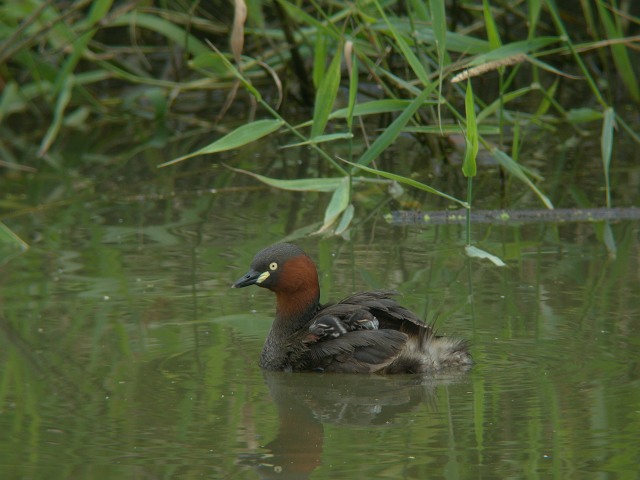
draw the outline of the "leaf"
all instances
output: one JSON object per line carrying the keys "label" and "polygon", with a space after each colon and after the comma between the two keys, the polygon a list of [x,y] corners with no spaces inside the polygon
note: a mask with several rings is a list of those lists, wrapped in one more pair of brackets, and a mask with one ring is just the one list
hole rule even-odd
{"label": "leaf", "polygon": [[[440,125],[409,126],[404,128],[402,132],[415,133],[424,133],[442,135],[440,134],[449,135],[453,134],[460,135],[464,135],[464,129],[461,125],[447,124]],[[499,126],[485,125],[477,125],[478,134],[487,135],[500,135],[500,130]]]}
{"label": "leaf", "polygon": [[431,0],[432,27],[435,38],[439,61],[440,69],[442,72],[442,68],[445,62],[447,34],[446,23],[446,17],[444,0]]}
{"label": "leaf", "polygon": [[196,156],[215,153],[234,149],[248,144],[278,130],[284,123],[281,119],[267,119],[252,122],[244,125],[236,129],[205,147],[196,151],[161,164],[157,167],[159,168],[174,164]]}
{"label": "leaf", "polygon": [[433,83],[422,91],[411,103],[384,131],[364,153],[358,160],[358,164],[363,165],[368,165],[380,155],[385,149],[389,147],[402,132],[403,129],[418,109],[423,105],[425,101],[438,84]]}
{"label": "leaf", "polygon": [[349,227],[354,216],[355,209],[353,204],[349,204],[343,213],[339,223],[335,230],[335,235],[341,235]]}
{"label": "leaf", "polygon": [[487,36],[492,50],[499,48],[502,44],[496,23],[491,11],[490,5],[488,0],[483,0],[483,12],[485,23],[485,28],[487,32]]}
{"label": "leaf", "polygon": [[409,178],[388,172],[372,168],[359,164],[342,160],[343,161],[357,168],[398,182],[403,183],[427,192],[440,196],[457,203],[466,208],[468,208],[467,202],[458,199],[435,189],[427,185]]}
{"label": "leaf", "polygon": [[[380,14],[386,23],[390,31],[402,53],[402,57],[406,60],[411,67],[414,73],[424,86],[426,86],[430,84],[429,76],[419,59],[400,33],[395,27],[394,24],[389,21],[380,3],[376,1],[375,2]],[[444,0],[435,0],[436,2],[441,2]]]}
{"label": "leaf", "polygon": [[491,62],[496,62],[522,54],[527,54],[541,49],[553,43],[559,42],[561,38],[555,37],[540,37],[533,39],[509,43],[483,54],[476,56],[469,64],[469,66],[476,66]]}
{"label": "leaf", "polygon": [[320,136],[312,138],[303,142],[285,145],[279,148],[289,148],[322,143],[330,142],[332,141],[349,139],[353,138],[353,133],[336,133],[334,134],[320,135]]}
{"label": "leaf", "polygon": [[16,234],[8,227],[2,222],[0,220],[0,245],[6,246],[10,246],[14,248],[17,248],[22,251],[25,251],[29,249],[29,245],[25,242]]}
{"label": "leaf", "polygon": [[[411,100],[387,99],[382,100],[375,100],[355,105],[353,109],[353,116],[355,117],[359,116],[374,115],[399,111],[406,109],[411,104]],[[348,108],[343,108],[333,111],[329,118],[332,119],[347,118],[348,114]]]}
{"label": "leaf", "polygon": [[325,211],[324,224],[321,230],[323,230],[330,226],[347,207],[349,205],[350,197],[350,177],[343,177],[338,187],[334,192],[330,201]]}
{"label": "leaf", "polygon": [[[529,36],[535,36],[537,30],[537,26],[539,18],[542,5],[540,0],[528,0],[528,22]],[[595,31],[595,29],[589,29],[589,31]]]}
{"label": "leaf", "polygon": [[137,11],[132,11],[116,17],[109,20],[109,27],[116,27],[121,26],[135,28],[145,28],[154,31],[182,47],[194,56],[205,53],[210,52],[209,48],[195,36],[171,21],[154,14],[141,13]]}
{"label": "leaf", "polygon": [[322,80],[316,93],[315,105],[311,130],[311,137],[317,137],[323,133],[327,123],[337,95],[340,79],[341,49],[337,49],[336,54]]}
{"label": "leaf", "polygon": [[[616,73],[622,80],[632,97],[636,101],[640,101],[640,89],[638,85],[638,80],[635,75],[634,70],[627,48],[623,43],[611,42],[610,47],[616,67]],[[624,38],[624,35],[619,23],[612,19],[607,7],[605,7],[604,3],[599,1],[596,4],[601,22],[605,28],[606,35],[609,40]]]}
{"label": "leaf", "polygon": [[[446,51],[461,53],[467,55],[474,55],[484,53],[490,51],[490,46],[488,41],[469,35],[461,34],[449,31],[445,32]],[[423,26],[417,29],[413,29],[410,21],[399,19],[393,23],[396,28],[406,36],[410,35],[414,36],[418,42],[428,45],[435,45],[436,41],[436,36],[433,29]],[[370,28],[374,31],[385,31],[389,28],[381,22],[372,24]]]}
{"label": "leaf", "polygon": [[340,187],[343,178],[324,178],[302,179],[286,180],[269,178],[258,174],[241,169],[230,167],[226,167],[232,170],[241,173],[251,176],[268,185],[280,189],[294,191],[305,191],[330,192],[334,191]]}
{"label": "leaf", "polygon": [[486,259],[492,261],[496,266],[503,267],[507,265],[498,257],[483,250],[471,245],[465,245],[465,252],[469,257],[474,258]]}
{"label": "leaf", "polygon": [[465,177],[475,177],[477,170],[476,160],[479,148],[479,140],[475,110],[475,104],[471,81],[470,78],[467,82],[467,87],[465,97],[466,123],[466,135],[465,133],[466,145],[465,154],[463,162],[462,170]]}
{"label": "leaf", "polygon": [[358,92],[358,85],[359,81],[358,70],[358,62],[357,57],[353,49],[353,42],[348,40],[345,44],[345,60],[349,76],[349,88],[348,103],[346,117],[347,124],[349,131],[351,131]]}
{"label": "leaf", "polygon": [[4,223],[0,222],[0,266],[1,266],[7,263],[13,258],[29,249],[29,245],[25,242],[8,227]]}
{"label": "leaf", "polygon": [[37,156],[40,157],[44,156],[56,138],[62,125],[64,118],[64,112],[71,98],[72,89],[74,84],[74,75],[69,75],[64,80],[59,94],[57,98],[53,116],[51,123],[41,143]]}
{"label": "leaf", "polygon": [[617,255],[617,248],[615,238],[609,222],[604,223],[604,242],[610,257],[615,259]]}
{"label": "leaf", "polygon": [[599,120],[603,118],[602,112],[596,110],[591,108],[585,107],[578,108],[572,109],[567,112],[567,120],[571,123],[584,123]]}
{"label": "leaf", "polygon": [[554,207],[550,199],[539,190],[528,177],[521,166],[514,161],[508,154],[494,147],[490,149],[491,153],[498,162],[502,166],[513,175],[525,183],[532,189],[545,205],[548,209],[553,209]]}
{"label": "leaf", "polygon": [[604,118],[601,137],[601,151],[604,174],[605,178],[606,200],[607,207],[611,207],[610,175],[610,166],[613,146],[615,111],[610,107],[604,110]]}
{"label": "leaf", "polygon": [[312,76],[314,87],[317,89],[325,73],[327,61],[327,35],[326,35],[320,33],[316,35],[313,62]]}

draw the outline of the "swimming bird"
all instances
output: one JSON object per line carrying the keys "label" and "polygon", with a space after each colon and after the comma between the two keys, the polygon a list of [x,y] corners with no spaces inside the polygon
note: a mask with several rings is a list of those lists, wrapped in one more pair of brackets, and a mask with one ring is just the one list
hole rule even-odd
{"label": "swimming bird", "polygon": [[436,335],[433,326],[427,324],[411,311],[396,302],[397,292],[390,290],[375,290],[353,294],[334,304],[321,305],[317,268],[311,258],[298,246],[288,243],[279,243],[263,249],[256,254],[247,273],[235,282],[231,287],[240,288],[255,285],[271,290],[276,296],[276,315],[262,350],[259,365],[266,370],[283,371],[313,371],[353,373],[434,373],[448,368],[467,369],[473,364],[467,340]]}

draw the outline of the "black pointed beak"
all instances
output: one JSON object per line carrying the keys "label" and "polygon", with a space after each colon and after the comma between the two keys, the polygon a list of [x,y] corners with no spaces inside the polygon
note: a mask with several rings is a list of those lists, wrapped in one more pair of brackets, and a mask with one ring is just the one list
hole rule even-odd
{"label": "black pointed beak", "polygon": [[241,288],[252,285],[256,284],[256,282],[261,273],[254,270],[250,270],[233,284],[230,288]]}

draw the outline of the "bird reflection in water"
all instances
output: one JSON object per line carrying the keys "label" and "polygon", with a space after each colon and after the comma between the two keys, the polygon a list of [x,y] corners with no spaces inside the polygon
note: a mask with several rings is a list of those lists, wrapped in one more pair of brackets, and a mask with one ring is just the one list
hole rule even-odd
{"label": "bird reflection in water", "polygon": [[325,374],[301,373],[293,375],[288,373],[264,371],[264,376],[271,398],[277,407],[278,421],[278,431],[275,438],[262,447],[260,452],[240,454],[238,464],[255,468],[261,478],[298,479],[307,478],[322,462],[325,435],[324,424],[338,425],[344,428],[367,427],[398,427],[402,417],[397,417],[415,410],[425,403],[432,410],[436,410],[436,394],[438,386],[464,381],[464,373],[458,369],[435,376],[415,375],[384,376],[376,375]]}

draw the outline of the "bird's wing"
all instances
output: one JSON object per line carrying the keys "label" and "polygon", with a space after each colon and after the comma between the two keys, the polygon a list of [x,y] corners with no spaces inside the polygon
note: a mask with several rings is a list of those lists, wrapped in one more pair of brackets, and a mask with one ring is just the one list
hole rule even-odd
{"label": "bird's wing", "polygon": [[385,367],[397,358],[408,339],[407,335],[399,331],[383,329],[381,330],[361,330],[348,332],[334,339],[329,339],[308,345],[308,351],[304,362],[307,368],[313,370],[321,370],[335,372],[364,373],[377,371]]}
{"label": "bird's wing", "polygon": [[391,290],[374,290],[372,291],[362,292],[351,295],[345,298],[336,304],[325,306],[321,311],[323,315],[328,314],[343,318],[360,309],[365,309],[372,313],[380,322],[380,328],[384,328],[399,329],[406,322],[421,327],[431,328],[414,313],[398,304],[394,297],[399,293]]}

